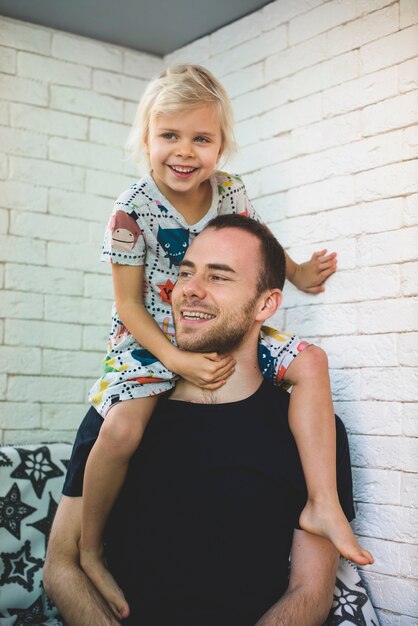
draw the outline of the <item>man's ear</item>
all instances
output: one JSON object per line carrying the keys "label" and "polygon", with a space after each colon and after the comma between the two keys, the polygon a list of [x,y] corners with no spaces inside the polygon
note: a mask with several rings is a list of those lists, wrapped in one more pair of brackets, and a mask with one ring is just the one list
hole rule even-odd
{"label": "man's ear", "polygon": [[255,319],[258,321],[264,321],[270,317],[274,315],[274,314],[280,306],[282,302],[282,291],[278,289],[275,289],[264,292],[260,297],[259,304],[257,308],[256,317]]}

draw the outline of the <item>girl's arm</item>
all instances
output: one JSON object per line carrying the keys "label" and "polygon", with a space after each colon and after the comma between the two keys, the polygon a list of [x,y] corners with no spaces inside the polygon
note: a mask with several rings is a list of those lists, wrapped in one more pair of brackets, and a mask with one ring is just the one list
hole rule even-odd
{"label": "girl's arm", "polygon": [[182,377],[203,388],[212,390],[219,388],[233,371],[234,361],[228,356],[221,357],[216,353],[205,353],[205,354],[182,351],[172,344],[152,317],[145,308],[143,298],[144,266],[133,266],[112,264],[112,273],[116,306],[119,315],[125,326],[142,347],[148,350],[162,363],[169,369]]}
{"label": "girl's arm", "polygon": [[309,261],[299,264],[292,259],[287,252],[285,252],[286,260],[286,278],[299,289],[304,292],[316,294],[325,291],[323,284],[331,274],[335,273],[337,265],[335,252],[327,255],[327,250],[325,249],[314,253]]}

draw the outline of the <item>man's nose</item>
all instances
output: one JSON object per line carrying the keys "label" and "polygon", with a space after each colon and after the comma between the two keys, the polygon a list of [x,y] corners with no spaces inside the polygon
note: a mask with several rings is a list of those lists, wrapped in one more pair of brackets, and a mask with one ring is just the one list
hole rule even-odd
{"label": "man's nose", "polygon": [[203,279],[195,275],[196,276],[191,277],[184,283],[183,288],[183,292],[185,297],[189,299],[197,298],[203,300],[206,294],[205,284]]}

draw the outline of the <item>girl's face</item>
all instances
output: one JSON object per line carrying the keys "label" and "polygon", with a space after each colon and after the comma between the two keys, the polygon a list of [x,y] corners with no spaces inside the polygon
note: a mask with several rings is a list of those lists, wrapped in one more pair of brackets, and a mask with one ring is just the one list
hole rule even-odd
{"label": "girl's face", "polygon": [[170,114],[163,113],[155,115],[151,121],[148,139],[145,145],[145,150],[149,158],[153,178],[159,188],[169,199],[173,192],[193,196],[214,172],[222,152],[222,138],[220,122],[215,107],[210,105]]}

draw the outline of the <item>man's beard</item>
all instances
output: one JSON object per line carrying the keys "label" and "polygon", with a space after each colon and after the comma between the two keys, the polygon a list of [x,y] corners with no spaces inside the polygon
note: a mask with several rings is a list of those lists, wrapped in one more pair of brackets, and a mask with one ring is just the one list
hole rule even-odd
{"label": "man's beard", "polygon": [[[247,334],[254,324],[254,318],[253,313],[257,298],[255,297],[239,309],[219,318],[215,318],[216,320],[212,328],[205,331],[200,334],[198,328],[180,333],[176,337],[179,347],[185,350],[195,352],[216,352],[219,354],[229,354],[238,348]],[[187,304],[190,306],[199,306],[200,311],[203,307],[196,302]],[[175,319],[181,315],[178,309],[175,315]]]}

